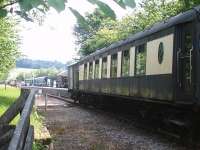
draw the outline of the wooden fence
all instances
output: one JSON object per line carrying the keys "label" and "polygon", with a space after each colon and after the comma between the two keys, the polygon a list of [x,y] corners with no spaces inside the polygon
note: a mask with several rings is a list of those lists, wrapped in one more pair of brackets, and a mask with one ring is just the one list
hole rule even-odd
{"label": "wooden fence", "polygon": [[[42,87],[22,87],[21,89],[21,93],[19,97],[6,111],[1,117],[0,115],[0,150],[28,150],[32,149],[32,146],[34,138],[34,127],[30,125],[30,116],[34,102],[36,92],[40,90],[42,90],[42,94],[45,95],[45,109],[47,106],[47,96],[48,94],[56,96],[62,96],[66,97],[68,92],[67,93],[67,89],[62,88]],[[18,123],[16,124],[18,125],[10,125],[10,122],[19,114],[20,114],[20,118]]]}
{"label": "wooden fence", "polygon": [[[0,118],[0,150],[28,150],[32,149],[32,145],[34,138],[34,130],[33,126],[30,125],[30,116],[32,109],[34,101],[34,97],[37,90],[35,89],[22,88],[20,96],[7,110]],[[16,124],[18,125],[12,125],[8,124],[19,114],[20,114],[20,118],[18,123]]]}

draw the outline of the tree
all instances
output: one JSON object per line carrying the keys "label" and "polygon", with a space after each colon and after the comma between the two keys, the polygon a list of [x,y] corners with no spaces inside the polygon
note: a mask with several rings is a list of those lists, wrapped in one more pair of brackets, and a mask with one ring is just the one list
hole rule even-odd
{"label": "tree", "polygon": [[[82,52],[85,54],[84,55],[91,53],[89,48],[84,48],[85,46],[85,42],[87,42],[87,38],[88,39],[94,36],[101,26],[104,21],[112,20],[114,19],[108,16],[103,15],[105,14],[99,12],[98,9],[94,9],[96,10],[92,13],[85,16],[85,22],[87,23],[87,27],[82,26],[79,24],[75,25],[74,30],[74,35],[76,36],[77,40],[76,39],[76,44],[80,46],[80,48],[86,50]],[[87,51],[88,50],[90,51]]]}
{"label": "tree", "polygon": [[[67,3],[67,0],[1,0],[0,3],[0,59],[0,78],[5,78],[5,75],[8,73],[9,69],[13,67],[16,60],[19,55],[18,48],[18,42],[19,42],[18,38],[17,33],[15,30],[15,23],[12,19],[7,17],[9,12],[10,13],[14,13],[27,20],[28,21],[33,21],[32,17],[36,16],[41,13],[44,14],[48,11],[50,7],[54,8],[59,12],[63,11],[65,8],[65,3]],[[113,10],[106,4],[102,2],[99,0],[88,0],[88,1],[93,4],[98,6],[97,11],[102,14],[106,15],[114,19],[115,19],[115,14]],[[134,0],[116,0],[116,4],[117,2],[121,7],[125,8],[127,6],[134,7]],[[88,25],[83,21],[85,21],[84,17],[79,14],[78,11],[74,10],[75,9],[68,7],[71,11],[76,17],[80,25]]]}
{"label": "tree", "polygon": [[15,21],[7,18],[0,18],[0,79],[4,79],[6,76],[10,68],[11,69],[14,65],[16,60],[19,55],[18,48],[19,39],[17,35],[17,30],[14,28],[16,24]]}
{"label": "tree", "polygon": [[179,0],[179,1],[182,6],[181,5],[182,11],[185,11],[195,6],[200,4],[200,0]]}
{"label": "tree", "polygon": [[[67,0],[1,0],[0,3],[0,17],[6,17],[9,12],[13,13],[13,12],[25,19],[29,21],[33,21],[32,20],[29,16],[31,15],[29,14],[36,15],[40,12],[43,13],[44,13],[48,11],[51,6],[59,12],[63,11],[65,9],[65,5],[67,2]],[[106,4],[102,2],[99,0],[86,0],[89,2],[95,5],[97,5],[99,13],[100,12],[105,14],[103,15],[107,15],[113,18],[115,18],[115,14],[113,10]],[[125,9],[127,6],[130,7],[135,7],[135,4],[134,0],[116,0],[113,2],[116,2],[120,6]],[[79,13],[79,12],[70,7],[69,8],[76,17],[78,21],[80,24],[84,24],[84,20],[83,18]],[[19,8],[15,7],[13,7],[17,5],[19,5]]]}
{"label": "tree", "polygon": [[197,5],[198,4],[200,4],[200,0],[194,0],[187,2],[189,1],[183,0],[168,0],[170,1],[162,0],[142,0],[140,3],[140,9],[135,12],[138,12],[128,16],[127,16],[120,20],[103,20],[95,33],[92,34],[92,36],[86,37],[80,47],[79,52],[84,56],[89,54],[97,50],[107,46],[117,41],[125,39],[131,35],[135,33],[151,27],[154,24],[163,20],[169,19],[168,18],[176,15],[179,13]]}
{"label": "tree", "polygon": [[47,69],[41,69],[34,71],[33,72],[34,77],[40,77],[42,76],[55,77],[59,72],[60,71],[54,68],[51,68]]}
{"label": "tree", "polygon": [[19,73],[16,78],[17,81],[24,81],[25,80],[24,76],[25,78],[25,73]]}
{"label": "tree", "polygon": [[41,69],[33,70],[30,72],[21,72],[17,75],[16,80],[20,81],[24,81],[26,79],[30,79],[34,77],[34,78],[39,77],[45,76],[52,77],[56,77],[57,75],[57,74],[61,71],[55,68],[49,68],[47,69]]}

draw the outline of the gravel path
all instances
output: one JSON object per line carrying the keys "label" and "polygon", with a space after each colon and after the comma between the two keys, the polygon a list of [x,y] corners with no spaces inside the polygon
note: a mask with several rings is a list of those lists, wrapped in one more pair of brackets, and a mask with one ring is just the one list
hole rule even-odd
{"label": "gravel path", "polygon": [[96,110],[89,108],[84,108],[71,104],[69,104],[53,98],[48,98],[48,107],[46,113],[42,104],[44,104],[44,99],[41,97],[37,99],[36,104],[39,105],[39,110],[41,114],[45,117],[45,122],[48,128],[53,139],[53,146],[55,150],[183,150],[190,149],[183,146],[179,145],[164,137],[157,133],[152,133],[146,130],[134,127],[133,125],[126,122],[120,121],[115,118],[114,115],[110,115],[100,110]]}

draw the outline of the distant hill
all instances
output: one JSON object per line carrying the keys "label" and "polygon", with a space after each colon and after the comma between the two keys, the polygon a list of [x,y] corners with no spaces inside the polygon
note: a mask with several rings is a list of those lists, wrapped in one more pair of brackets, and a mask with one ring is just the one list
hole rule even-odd
{"label": "distant hill", "polygon": [[19,59],[21,60],[17,60],[16,65],[17,68],[29,68],[33,69],[48,68],[53,68],[62,69],[66,68],[66,64],[60,63],[62,62],[54,61],[49,61],[39,60],[23,59]]}

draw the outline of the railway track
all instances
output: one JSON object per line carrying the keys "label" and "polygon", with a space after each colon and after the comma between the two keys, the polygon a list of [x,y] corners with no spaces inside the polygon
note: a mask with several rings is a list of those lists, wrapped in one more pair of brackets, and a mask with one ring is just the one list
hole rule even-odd
{"label": "railway track", "polygon": [[160,121],[158,119],[157,121],[146,118],[142,113],[132,113],[125,111],[120,111],[120,112],[115,109],[105,108],[97,108],[91,105],[84,105],[79,103],[75,103],[74,100],[73,100],[69,98],[65,98],[53,95],[48,94],[48,96],[56,98],[71,104],[74,105],[81,107],[84,109],[90,110],[94,112],[99,112],[100,110],[101,114],[103,114],[112,118],[115,118],[117,121],[125,123],[140,129],[145,130],[148,132],[151,132],[156,134],[158,133],[171,141],[182,142],[183,142],[182,139],[181,135],[178,134],[167,130],[166,128],[162,128],[158,122]]}

